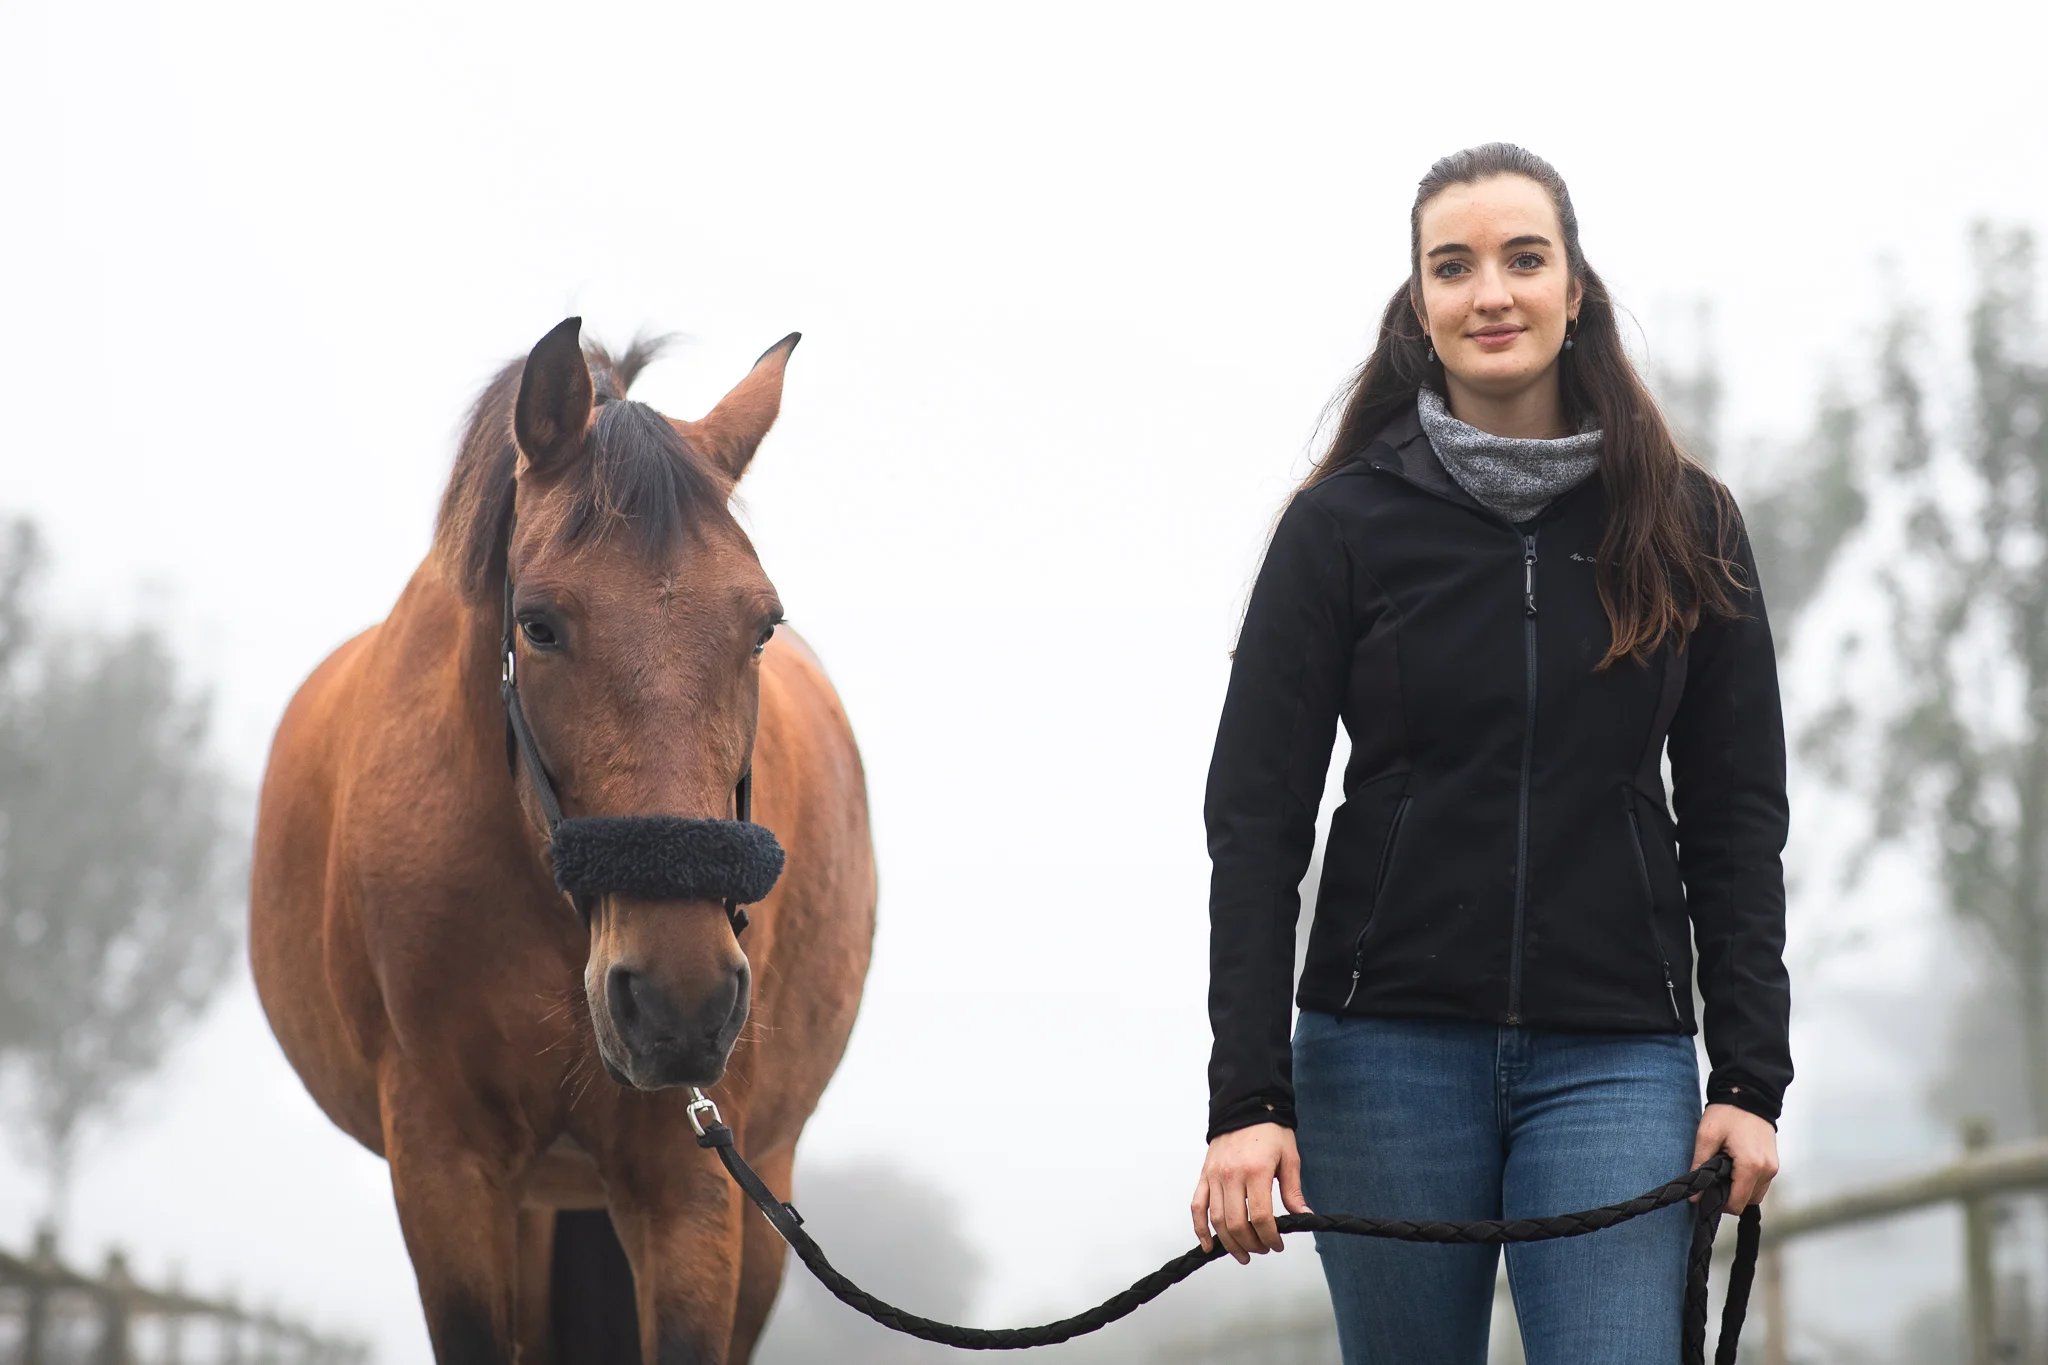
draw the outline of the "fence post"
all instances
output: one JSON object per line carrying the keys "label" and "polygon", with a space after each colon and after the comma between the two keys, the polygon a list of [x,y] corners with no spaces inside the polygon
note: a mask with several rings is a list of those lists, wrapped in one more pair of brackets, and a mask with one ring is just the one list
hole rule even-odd
{"label": "fence post", "polygon": [[127,1292],[132,1284],[123,1255],[118,1251],[110,1251],[102,1280],[101,1307],[101,1335],[95,1354],[96,1365],[128,1365],[128,1313]]}
{"label": "fence post", "polygon": [[1784,1291],[1784,1269],[1785,1251],[1782,1246],[1766,1244],[1760,1256],[1758,1276],[1760,1283],[1764,1322],[1763,1365],[1788,1365],[1789,1341],[1789,1326]]}
{"label": "fence post", "polygon": [[33,1267],[32,1276],[26,1287],[21,1354],[22,1365],[46,1365],[50,1294],[47,1282],[42,1278],[57,1267],[56,1234],[54,1227],[46,1223],[37,1228],[31,1260]]}
{"label": "fence post", "polygon": [[[1992,1198],[1979,1196],[1963,1200],[1965,1269],[1965,1320],[1969,1365],[1996,1365],[1996,1301],[1993,1260],[1995,1207]],[[1990,1145],[1992,1133],[1989,1121],[1979,1118],[1964,1121],[1960,1130],[1965,1154],[1979,1153]]]}
{"label": "fence post", "polygon": [[243,1319],[238,1309],[235,1297],[231,1292],[223,1297],[223,1302],[230,1310],[228,1315],[220,1318],[218,1329],[221,1337],[218,1355],[222,1365],[243,1365]]}
{"label": "fence post", "polygon": [[277,1317],[273,1311],[265,1311],[258,1320],[256,1327],[256,1365],[280,1365],[280,1340]]}
{"label": "fence post", "polygon": [[[181,1311],[161,1315],[159,1365],[182,1365],[184,1316]],[[183,1290],[182,1274],[179,1265],[173,1264],[170,1268],[166,1285],[168,1295],[182,1298]]]}

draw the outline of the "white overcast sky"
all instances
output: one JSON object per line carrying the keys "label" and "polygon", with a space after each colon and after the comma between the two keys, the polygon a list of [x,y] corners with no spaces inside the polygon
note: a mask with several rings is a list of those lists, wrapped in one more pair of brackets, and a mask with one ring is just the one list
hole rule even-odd
{"label": "white overcast sky", "polygon": [[[0,511],[35,515],[55,550],[54,602],[88,620],[159,616],[217,697],[221,748],[253,790],[273,723],[298,680],[338,641],[381,617],[424,550],[458,419],[481,381],[570,311],[615,340],[648,325],[694,338],[646,377],[639,396],[694,417],[772,340],[800,328],[783,417],[743,489],[762,560],[843,693],[867,760],[881,865],[880,936],[860,1027],[806,1144],[809,1160],[889,1151],[959,1197],[994,1266],[986,1320],[1091,1302],[1180,1245],[1204,1121],[1206,874],[1198,802],[1235,619],[1269,519],[1303,467],[1318,416],[1403,273],[1411,187],[1436,155],[1502,137],[1550,156],[1573,185],[1590,257],[1640,320],[1648,352],[1688,354],[1693,338],[1664,322],[1710,300],[1736,434],[1796,432],[1828,374],[1855,363],[1886,300],[1908,294],[1954,312],[1973,217],[2048,225],[2040,69],[2048,27],[2039,4],[1389,5],[839,4],[49,3],[9,0],[0,11]],[[88,1258],[118,1237],[153,1278],[165,1267],[376,1336],[387,1363],[427,1359],[382,1167],[328,1127],[288,1072],[242,980],[86,1167],[72,1248]],[[0,1163],[0,1244],[19,1245],[36,1198],[20,1167]]]}

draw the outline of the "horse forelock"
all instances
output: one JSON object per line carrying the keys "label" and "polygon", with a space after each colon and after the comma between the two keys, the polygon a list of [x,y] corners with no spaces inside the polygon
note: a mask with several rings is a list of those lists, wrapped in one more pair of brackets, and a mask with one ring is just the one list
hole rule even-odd
{"label": "horse forelock", "polygon": [[[551,537],[564,545],[625,532],[648,559],[665,558],[681,537],[726,512],[726,485],[713,468],[657,410],[625,396],[641,372],[668,344],[670,337],[640,336],[616,359],[594,342],[585,347],[598,406],[583,456],[552,491],[546,522]],[[495,603],[501,591],[519,455],[512,430],[524,359],[509,363],[485,386],[470,410],[437,518],[433,551],[464,598],[477,606]]]}

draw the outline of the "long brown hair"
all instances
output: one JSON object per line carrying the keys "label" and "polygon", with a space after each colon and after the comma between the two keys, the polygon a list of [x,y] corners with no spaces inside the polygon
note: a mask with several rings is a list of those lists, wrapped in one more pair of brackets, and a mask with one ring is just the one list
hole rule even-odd
{"label": "long brown hair", "polygon": [[1600,459],[1608,516],[1595,574],[1599,595],[1611,625],[1612,641],[1599,670],[1624,657],[1646,663],[1669,634],[1682,646],[1704,613],[1725,618],[1740,614],[1734,593],[1746,587],[1729,555],[1736,522],[1733,502],[1717,479],[1702,478],[1711,498],[1703,510],[1691,489],[1700,467],[1680,448],[1649,391],[1624,351],[1610,295],[1582,252],[1578,222],[1565,181],[1546,160],[1512,143],[1489,143],[1439,159],[1420,182],[1411,213],[1411,272],[1384,309],[1375,348],[1341,397],[1342,413],[1328,448],[1302,486],[1309,488],[1356,462],[1386,424],[1412,406],[1423,384],[1445,392],[1442,363],[1433,359],[1417,311],[1420,295],[1420,213],[1444,189],[1504,175],[1525,176],[1546,190],[1557,212],[1571,274],[1584,290],[1572,348],[1560,358],[1559,379],[1565,419],[1573,430],[1591,420],[1603,432]]}

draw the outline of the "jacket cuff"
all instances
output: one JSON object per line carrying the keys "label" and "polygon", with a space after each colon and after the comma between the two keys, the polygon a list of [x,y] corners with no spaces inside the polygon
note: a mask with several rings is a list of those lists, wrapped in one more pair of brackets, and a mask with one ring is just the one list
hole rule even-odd
{"label": "jacket cuff", "polygon": [[1708,1104],[1720,1103],[1733,1105],[1767,1120],[1775,1128],[1782,1109],[1782,1102],[1751,1085],[1720,1078],[1710,1078],[1706,1092]]}
{"label": "jacket cuff", "polygon": [[1291,1099],[1266,1100],[1254,1098],[1236,1103],[1223,1112],[1212,1116],[1206,1141],[1211,1141],[1226,1133],[1263,1123],[1276,1123],[1293,1130],[1297,1124]]}

